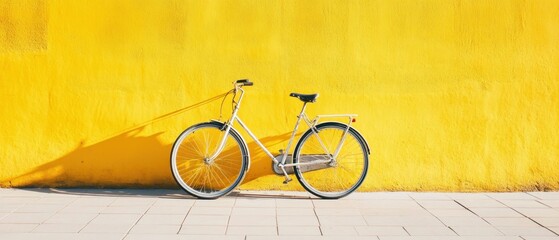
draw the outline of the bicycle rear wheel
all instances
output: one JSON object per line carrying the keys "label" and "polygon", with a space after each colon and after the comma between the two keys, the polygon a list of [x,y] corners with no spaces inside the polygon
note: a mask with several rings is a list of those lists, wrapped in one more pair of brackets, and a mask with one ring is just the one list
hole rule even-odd
{"label": "bicycle rear wheel", "polygon": [[365,178],[368,170],[368,148],[366,143],[358,132],[354,128],[349,128],[344,141],[336,158],[333,160],[333,155],[342,139],[342,137],[347,128],[345,124],[333,122],[328,122],[317,125],[315,128],[318,136],[310,129],[303,134],[294,151],[294,156],[293,163],[307,163],[313,161],[329,161],[325,163],[317,163],[309,165],[296,165],[293,169],[298,180],[305,189],[315,195],[322,198],[333,199],[344,197],[354,191],[361,185]]}
{"label": "bicycle rear wheel", "polygon": [[222,123],[214,122],[208,122],[192,126],[179,135],[173,146],[171,153],[171,167],[173,176],[181,188],[190,194],[200,198],[211,199],[220,197],[229,193],[241,182],[245,175],[248,166],[249,156],[248,149],[241,136],[232,128],[229,131],[225,145],[223,149],[214,161],[209,161],[209,157],[217,150],[222,139],[225,133]]}

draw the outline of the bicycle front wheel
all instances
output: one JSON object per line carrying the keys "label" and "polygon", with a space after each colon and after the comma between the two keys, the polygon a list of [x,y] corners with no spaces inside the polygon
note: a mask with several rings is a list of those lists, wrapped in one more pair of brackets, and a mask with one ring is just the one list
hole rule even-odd
{"label": "bicycle front wheel", "polygon": [[[348,129],[346,124],[332,122],[318,124],[315,128],[316,133],[311,129],[304,133],[298,143],[294,152],[294,156],[293,163],[302,165],[295,165],[294,170],[296,177],[305,189],[315,195],[322,198],[333,199],[344,197],[354,191],[361,185],[365,178],[368,170],[368,149],[366,143],[358,132],[354,128],[349,128],[344,138],[344,132]],[[337,156],[333,156],[339,148]]]}
{"label": "bicycle front wheel", "polygon": [[192,126],[179,135],[173,146],[171,154],[171,167],[173,176],[181,188],[190,194],[199,198],[210,199],[216,198],[228,194],[241,182],[245,175],[248,166],[249,156],[248,150],[244,141],[240,135],[232,128],[228,133],[224,148],[214,160],[209,159],[218,149],[220,142],[223,138],[225,133],[224,128],[224,124],[217,122],[208,122]]}

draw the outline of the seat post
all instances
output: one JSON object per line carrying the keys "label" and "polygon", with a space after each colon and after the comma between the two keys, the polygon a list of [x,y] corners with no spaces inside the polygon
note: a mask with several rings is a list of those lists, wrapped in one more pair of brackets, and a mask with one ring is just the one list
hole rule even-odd
{"label": "seat post", "polygon": [[[281,164],[285,164],[285,162],[287,159],[288,154],[292,145],[294,139],[297,132],[298,127],[300,123],[301,119],[304,115],[304,112],[306,108],[307,102],[304,102],[302,109],[300,113],[297,117],[297,120],[290,138],[285,150],[283,156],[280,161]],[[284,173],[286,177],[286,182],[290,181],[290,180],[285,171],[285,169],[283,169]]]}
{"label": "seat post", "polygon": [[307,103],[308,102],[304,102],[302,109],[298,117],[300,119],[303,115],[306,109]]}

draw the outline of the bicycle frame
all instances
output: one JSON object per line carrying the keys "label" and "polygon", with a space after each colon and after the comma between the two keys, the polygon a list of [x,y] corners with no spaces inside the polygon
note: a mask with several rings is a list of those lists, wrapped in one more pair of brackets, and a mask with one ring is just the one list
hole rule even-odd
{"label": "bicycle frame", "polygon": [[[357,115],[353,114],[325,115],[318,115],[312,120],[309,119],[305,113],[307,103],[305,102],[300,113],[298,114],[295,126],[285,150],[281,155],[281,159],[279,162],[275,157],[260,141],[244,123],[237,114],[240,108],[240,106],[244,94],[244,90],[235,84],[235,91],[240,91],[240,95],[238,100],[234,106],[233,112],[231,118],[226,122],[226,126],[224,136],[220,142],[216,152],[211,155],[206,161],[212,162],[220,154],[224,147],[229,132],[235,121],[240,125],[274,163],[278,165],[286,178],[286,182],[291,180],[290,179],[284,167],[289,167],[307,165],[311,165],[321,163],[327,163],[334,164],[345,140],[351,124]],[[311,130],[312,129],[314,135],[323,149],[328,155],[330,159],[324,160],[318,160],[302,163],[295,163],[285,164],[291,147],[302,118]],[[330,153],[320,138],[315,128],[315,126],[320,118],[331,118],[334,117],[349,117],[349,122],[334,153]]]}

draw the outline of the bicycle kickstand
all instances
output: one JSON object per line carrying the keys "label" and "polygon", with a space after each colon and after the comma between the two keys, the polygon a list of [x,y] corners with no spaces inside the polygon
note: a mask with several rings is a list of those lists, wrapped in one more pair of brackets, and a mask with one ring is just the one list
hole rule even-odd
{"label": "bicycle kickstand", "polygon": [[284,166],[282,165],[284,164],[280,164],[280,167],[285,177],[285,181],[284,179],[283,184],[288,184],[291,180],[292,182],[292,178],[289,177],[286,171]]}

